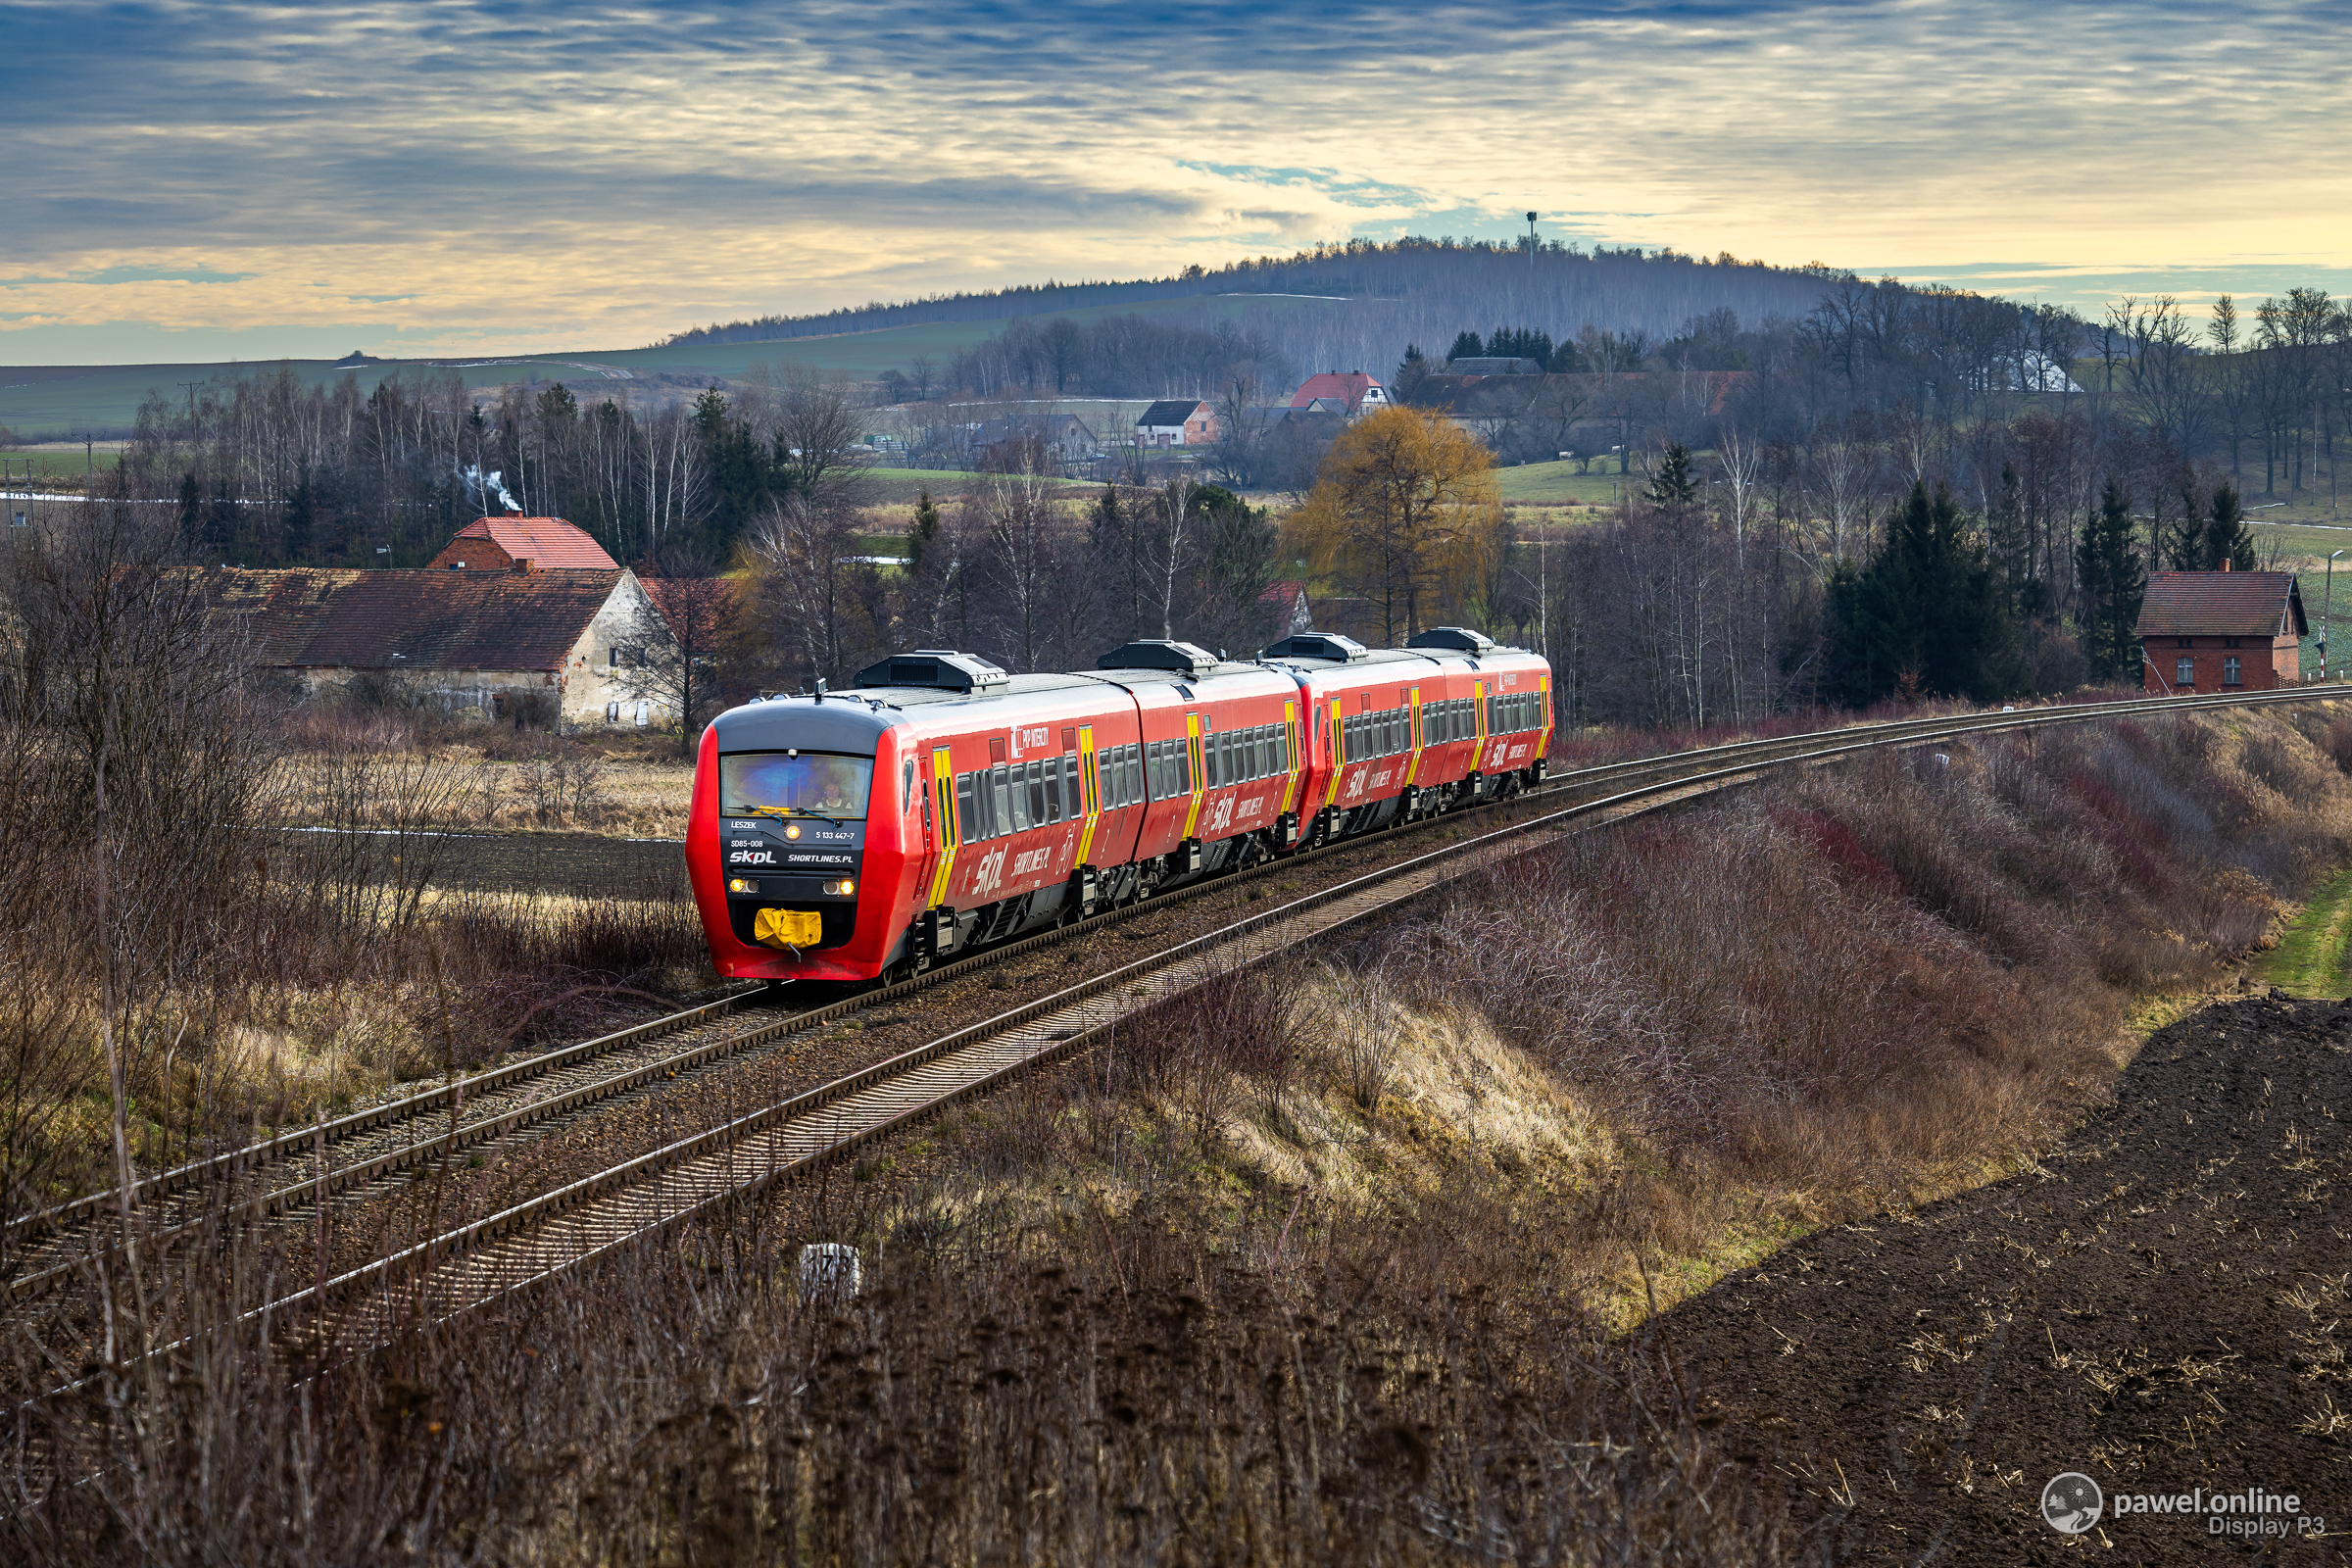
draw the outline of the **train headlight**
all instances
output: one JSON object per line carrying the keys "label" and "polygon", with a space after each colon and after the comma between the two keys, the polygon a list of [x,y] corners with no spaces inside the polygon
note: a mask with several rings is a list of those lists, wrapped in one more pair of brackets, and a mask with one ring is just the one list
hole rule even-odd
{"label": "train headlight", "polygon": [[745,878],[729,878],[727,885],[728,891],[733,894],[753,894],[760,891],[758,881]]}
{"label": "train headlight", "polygon": [[802,835],[802,829],[799,823],[793,823],[786,826],[784,831],[785,837],[789,840],[797,841]]}
{"label": "train headlight", "polygon": [[856,891],[856,883],[854,879],[845,879],[838,881],[830,881],[822,884],[821,890],[825,895],[840,896],[853,896]]}

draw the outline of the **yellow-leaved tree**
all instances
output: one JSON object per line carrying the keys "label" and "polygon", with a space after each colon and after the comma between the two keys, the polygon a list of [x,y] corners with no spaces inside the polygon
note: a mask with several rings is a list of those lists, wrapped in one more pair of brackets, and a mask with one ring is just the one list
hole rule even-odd
{"label": "yellow-leaved tree", "polygon": [[1507,536],[1491,453],[1477,439],[1443,416],[1407,406],[1390,406],[1359,419],[1337,438],[1325,457],[1306,504],[1287,520],[1291,555],[1306,559],[1317,575],[1330,579],[1340,592],[1364,599],[1387,644],[1393,645],[1467,607],[1483,614]]}

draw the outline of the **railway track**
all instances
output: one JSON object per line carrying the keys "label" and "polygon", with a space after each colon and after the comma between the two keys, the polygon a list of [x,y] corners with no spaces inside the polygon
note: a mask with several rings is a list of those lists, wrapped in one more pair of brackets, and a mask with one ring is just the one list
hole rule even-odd
{"label": "railway track", "polygon": [[[1723,788],[1774,766],[1826,761],[1883,747],[2194,708],[2270,706],[2336,695],[2316,689],[2232,697],[2174,698],[1862,725],[1593,765],[1560,774],[1517,797],[1517,805],[1574,801],[1500,829],[1392,864],[1220,929],[795,1098],[657,1150],[328,1282],[338,1295],[384,1282],[424,1258],[439,1258],[433,1297],[449,1311],[625,1242],[841,1152],[954,1100],[1080,1048],[1117,1020],[1229,962],[1253,962],[1535,844],[1577,820],[1652,809],[1686,793]],[[600,1105],[1016,956],[1186,898],[1411,832],[1425,820],[1228,875],[973,956],[912,979],[790,1012],[761,1006],[754,989],[164,1173],[134,1190],[146,1235],[220,1221],[284,1219],[330,1199],[366,1196],[485,1143],[545,1131]],[[94,1251],[112,1250],[117,1196],[109,1191],[14,1223],[51,1232],[5,1288],[9,1303],[23,1303],[76,1279]]]}

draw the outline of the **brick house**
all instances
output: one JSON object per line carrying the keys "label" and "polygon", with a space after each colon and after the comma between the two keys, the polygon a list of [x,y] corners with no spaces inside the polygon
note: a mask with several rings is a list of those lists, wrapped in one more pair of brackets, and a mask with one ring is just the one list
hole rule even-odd
{"label": "brick house", "polygon": [[1213,445],[1219,437],[1217,416],[1205,402],[1196,399],[1170,399],[1153,402],[1137,420],[1135,427],[1136,445],[1140,448],[1174,448]]}
{"label": "brick house", "polygon": [[504,570],[523,562],[539,568],[617,569],[618,564],[591,535],[562,517],[506,515],[480,517],[460,531],[428,564],[428,569],[465,570]]}
{"label": "brick house", "polygon": [[2293,572],[2151,572],[2135,631],[2143,652],[2143,689],[2155,694],[2271,689],[2299,681],[2298,644],[2309,628]]}

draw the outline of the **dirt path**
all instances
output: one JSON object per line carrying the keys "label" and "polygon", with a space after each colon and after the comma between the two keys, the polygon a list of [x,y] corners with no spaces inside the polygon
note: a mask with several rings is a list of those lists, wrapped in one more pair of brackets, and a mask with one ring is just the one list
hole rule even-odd
{"label": "dirt path", "polygon": [[[2352,1004],[2271,997],[2208,1008],[2155,1035],[2119,1084],[2117,1101],[2040,1170],[1918,1212],[1822,1232],[1678,1308],[1659,1327],[1690,1366],[1701,1407],[1762,1483],[1784,1482],[1796,1517],[1834,1561],[1957,1564],[2083,1561],[2086,1549],[2113,1563],[2352,1561]],[[2209,1494],[2260,1490],[2299,1499],[2267,1539],[2211,1531],[2211,1516],[2162,1511],[2200,1487]],[[2041,1518],[2044,1485],[2073,1470],[2104,1489],[2104,1513],[2085,1534],[2065,1536]],[[2331,1535],[2299,1528],[2297,1515],[2326,1518]],[[2161,1498],[2146,1512],[2127,1511],[2140,1494]]]}

